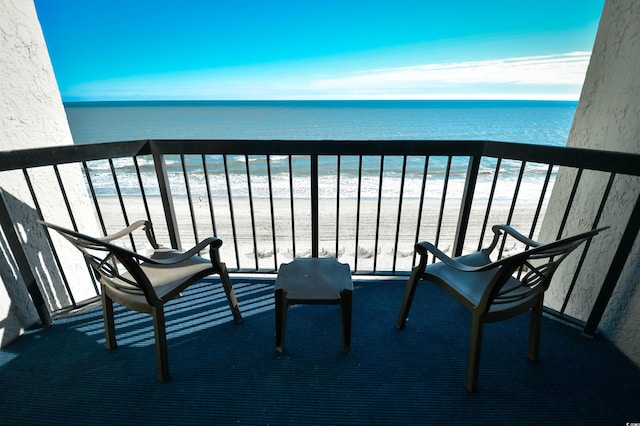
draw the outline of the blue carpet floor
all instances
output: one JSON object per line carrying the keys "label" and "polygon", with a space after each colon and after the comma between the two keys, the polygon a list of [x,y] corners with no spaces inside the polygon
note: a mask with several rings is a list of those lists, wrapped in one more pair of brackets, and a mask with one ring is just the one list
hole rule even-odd
{"label": "blue carpet floor", "polygon": [[627,422],[640,422],[640,370],[603,338],[585,339],[578,330],[550,319],[544,319],[540,362],[532,364],[526,360],[528,316],[486,326],[478,392],[472,395],[463,388],[470,318],[468,313],[436,286],[420,285],[405,330],[393,327],[404,292],[404,281],[355,281],[351,354],[343,354],[338,306],[296,306],[289,310],[284,353],[275,352],[272,280],[232,278],[244,318],[243,324],[234,325],[218,281],[210,278],[190,288],[183,296],[167,306],[167,316],[171,381],[157,383],[151,317],[116,308],[116,323],[119,349],[105,350],[101,310],[98,306],[56,320],[53,326],[28,331],[0,352],[0,425],[179,424],[192,425],[331,425],[528,424],[623,425]]}

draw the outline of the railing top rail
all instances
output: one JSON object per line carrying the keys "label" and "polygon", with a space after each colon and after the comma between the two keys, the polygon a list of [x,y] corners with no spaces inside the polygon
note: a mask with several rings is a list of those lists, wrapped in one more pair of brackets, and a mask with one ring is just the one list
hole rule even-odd
{"label": "railing top rail", "polygon": [[502,142],[486,142],[483,147],[482,156],[497,157],[505,159],[524,160],[531,162],[547,163],[561,166],[565,166],[630,175],[640,176],[640,154],[568,147],[557,147],[529,144],[522,144]]}
{"label": "railing top rail", "polygon": [[92,144],[66,145],[6,151],[0,151],[0,171],[2,171],[70,163],[85,161],[100,160],[149,154],[151,153],[148,139],[137,141],[111,142]]}
{"label": "railing top rail", "polygon": [[482,153],[484,141],[452,140],[150,140],[151,148],[155,153],[170,154],[199,154],[203,153],[260,155],[275,154],[308,155],[402,155],[465,156],[478,155]]}
{"label": "railing top rail", "polygon": [[140,140],[130,141],[60,146],[18,150],[0,152],[0,171],[95,160],[153,154],[164,155],[195,154],[288,155],[321,155],[458,156],[482,156],[550,164],[640,176],[640,155],[628,153],[577,148],[557,147],[509,142],[456,140]]}

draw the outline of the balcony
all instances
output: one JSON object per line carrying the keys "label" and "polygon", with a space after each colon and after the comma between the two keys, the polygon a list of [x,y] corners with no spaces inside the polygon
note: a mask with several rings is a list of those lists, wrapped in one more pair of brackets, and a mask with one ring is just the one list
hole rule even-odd
{"label": "balcony", "polygon": [[[487,327],[478,394],[467,394],[463,386],[469,320],[437,288],[420,287],[407,329],[399,332],[393,326],[409,270],[414,262],[413,245],[427,239],[454,255],[476,250],[488,242],[491,224],[508,223],[535,239],[540,234],[554,183],[562,173],[571,190],[563,206],[553,205],[560,218],[554,228],[560,236],[571,221],[578,221],[588,229],[607,225],[605,213],[618,178],[639,181],[638,155],[492,142],[452,141],[164,141],[152,140],[0,152],[0,174],[18,181],[21,197],[3,190],[0,217],[6,240],[4,257],[24,282],[42,323],[55,326],[31,329],[3,350],[0,371],[7,386],[2,402],[11,419],[37,423],[115,422],[130,423],[314,423],[318,424],[461,423],[616,423],[639,421],[640,411],[633,396],[640,392],[640,370],[603,338],[586,339],[580,335],[594,336],[637,237],[640,220],[640,198],[632,199],[622,234],[613,236],[612,250],[598,282],[580,277],[582,269],[596,257],[589,245],[577,255],[571,277],[547,302],[540,363],[526,363],[525,317]],[[225,241],[220,252],[230,271],[246,322],[235,327],[206,285],[207,280],[170,305],[169,350],[174,380],[164,385],[154,383],[153,336],[146,317],[123,311],[115,313],[121,346],[116,352],[105,351],[97,284],[88,269],[74,266],[79,255],[65,253],[64,244],[34,225],[38,218],[87,231],[86,224],[93,224],[96,232],[109,233],[143,217],[153,222],[159,242],[179,249],[213,234]],[[350,264],[355,282],[352,354],[340,355],[338,316],[324,308],[305,306],[292,310],[288,321],[287,350],[280,357],[273,348],[273,281],[280,263],[307,256],[331,256]],[[572,210],[584,179],[591,175],[602,179],[602,190],[588,195],[595,207],[592,212]],[[587,293],[587,310],[576,310],[575,303],[583,304]],[[141,241],[130,241],[133,247],[143,249]]]}

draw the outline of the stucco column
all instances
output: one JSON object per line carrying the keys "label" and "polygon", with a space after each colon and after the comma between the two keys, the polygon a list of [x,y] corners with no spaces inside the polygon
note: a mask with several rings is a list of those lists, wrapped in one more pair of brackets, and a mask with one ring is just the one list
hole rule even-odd
{"label": "stucco column", "polygon": [[[640,153],[640,3],[636,0],[606,0],[591,58],[567,146],[634,153]],[[586,260],[566,312],[583,320],[587,320],[631,213],[640,192],[640,179],[628,176],[617,176],[599,224],[612,227],[594,240],[591,247],[591,256]],[[610,302],[601,321],[599,331],[604,334],[640,366],[640,292],[637,285],[640,280],[640,242],[636,240]],[[603,173],[590,172],[583,176],[574,202],[564,235],[575,234],[589,229],[600,203],[600,197],[609,177]],[[573,182],[574,170],[560,169],[541,231],[540,240],[550,241],[555,239]],[[559,309],[579,256],[573,256],[556,275],[545,300],[552,308]]]}
{"label": "stucco column", "polygon": [[[34,5],[31,0],[0,0],[0,150],[9,150],[71,144],[73,143],[64,108]],[[64,287],[55,272],[56,268],[44,232],[35,222],[38,217],[30,192],[21,171],[0,173],[0,192],[14,226],[14,235],[19,239],[41,292],[50,309],[56,309],[66,297]],[[0,347],[5,345],[39,319],[21,275],[20,261],[13,256],[9,246],[11,238],[0,229]],[[44,192],[41,201],[49,205],[47,209],[56,212],[49,220],[67,224],[66,210],[60,200],[48,195],[48,189],[57,182],[52,169],[31,171],[29,176],[35,188],[41,188]],[[72,203],[79,208],[89,201],[80,169],[76,167],[61,167],[60,174],[65,182]],[[81,255],[71,247],[61,246],[60,256],[69,259],[75,269],[74,278],[83,283],[92,283]],[[95,226],[95,217],[82,219]]]}

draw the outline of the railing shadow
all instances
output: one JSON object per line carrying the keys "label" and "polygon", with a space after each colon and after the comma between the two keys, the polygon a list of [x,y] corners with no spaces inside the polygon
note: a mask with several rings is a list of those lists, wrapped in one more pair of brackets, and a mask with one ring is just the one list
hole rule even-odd
{"label": "railing shadow", "polygon": [[57,268],[50,268],[54,263],[54,258],[46,242],[46,234],[40,229],[34,229],[37,217],[37,211],[26,204],[21,200],[4,190],[0,189],[0,222],[4,236],[0,243],[2,251],[2,263],[8,267],[0,269],[0,277],[4,283],[9,303],[8,313],[0,324],[3,338],[0,347],[17,336],[25,325],[31,324],[39,317],[41,324],[48,325],[52,323],[50,312],[60,303],[67,304],[71,302],[64,287]]}
{"label": "railing shadow", "polygon": [[[359,281],[354,292],[353,345],[350,355],[342,354],[339,310],[334,306],[300,306],[290,311],[285,352],[275,352],[272,280],[233,279],[245,321],[235,325],[214,280],[190,287],[183,297],[167,305],[169,325],[169,356],[173,379],[165,383],[156,382],[152,327],[148,316],[119,309],[115,316],[121,344],[114,352],[105,350],[100,307],[90,308],[61,319],[52,327],[29,331],[0,353],[0,369],[3,421],[9,424],[300,424],[312,422],[316,424],[622,424],[640,413],[634,398],[640,390],[640,370],[604,340],[587,341],[564,324],[545,318],[540,363],[526,362],[527,317],[488,326],[479,393],[471,395],[463,387],[467,339],[464,314],[444,291],[426,284],[418,289],[415,310],[406,330],[398,331],[393,325],[405,285],[399,280]],[[436,315],[443,309],[457,317]],[[227,310],[219,316],[218,308]]]}

